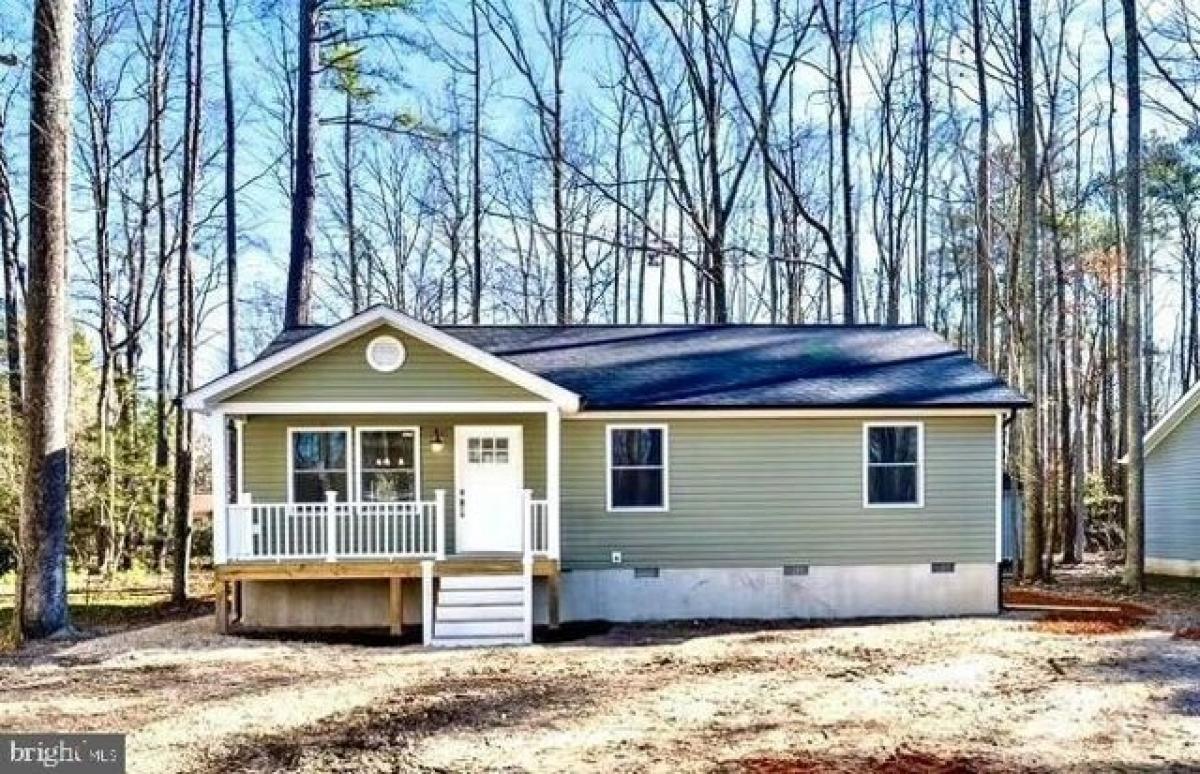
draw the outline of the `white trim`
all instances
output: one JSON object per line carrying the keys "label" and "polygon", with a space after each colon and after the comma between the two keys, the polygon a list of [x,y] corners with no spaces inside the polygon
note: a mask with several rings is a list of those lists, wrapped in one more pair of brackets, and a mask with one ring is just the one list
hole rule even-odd
{"label": "white trim", "polygon": [[254,414],[300,414],[323,415],[420,413],[424,414],[515,413],[544,413],[551,404],[545,402],[527,401],[385,402],[372,402],[301,401],[297,402],[234,402],[219,404],[225,413]]}
{"label": "white trim", "polygon": [[[382,373],[393,373],[403,366],[407,359],[407,349],[399,338],[387,334],[374,337],[367,345],[365,354],[368,365],[373,369]],[[379,345],[393,345],[399,349],[399,357],[394,365],[379,364],[375,351]]]}
{"label": "white trim", "polygon": [[1004,420],[999,414],[996,418],[995,461],[995,545],[996,563],[1003,561],[1002,550],[1003,500],[1003,452]]}
{"label": "white trim", "polygon": [[414,502],[421,502],[422,480],[421,482],[422,464],[421,428],[417,426],[355,426],[354,431],[355,453],[356,462],[353,485],[350,490],[353,494],[352,499],[358,502],[362,502],[362,488],[363,460],[361,450],[362,433],[367,432],[414,432],[414,460],[413,464],[414,478]]}
{"label": "white trim", "polygon": [[578,395],[453,336],[386,307],[373,307],[261,360],[219,378],[183,397],[183,407],[189,410],[207,412],[226,398],[289,368],[329,350],[363,332],[382,324],[386,324],[511,382],[553,402],[568,413],[578,410],[580,401]]}
{"label": "white trim", "polygon": [[245,431],[246,421],[244,417],[240,417],[233,420],[235,431],[236,457],[236,479],[234,483],[234,493],[236,498],[240,498],[245,490]]}
{"label": "white trim", "polygon": [[[622,423],[620,424],[608,424],[605,428],[605,473],[606,511],[612,513],[655,513],[670,512],[669,459],[669,426],[664,423]],[[663,502],[661,506],[629,506],[615,507],[613,503],[612,480],[612,434],[613,430],[659,430],[662,434],[662,469],[663,477],[662,488]]]}
{"label": "white trim", "polygon": [[227,474],[228,464],[226,415],[218,411],[208,417],[209,424],[211,464],[210,468],[211,492],[213,555],[214,564],[221,565],[227,561],[227,528],[226,518],[228,498],[228,487]]}
{"label": "white trim", "polygon": [[294,503],[294,470],[293,435],[302,432],[342,432],[346,437],[346,466],[347,484],[346,501],[352,501],[354,489],[351,479],[354,470],[353,435],[351,426],[288,426],[287,431],[286,460],[287,484],[287,503]]}
{"label": "white trim", "polygon": [[[862,438],[862,500],[864,509],[920,509],[925,507],[925,444],[924,423],[917,421],[873,421],[863,423]],[[916,427],[918,434],[917,484],[917,500],[913,503],[869,503],[868,473],[869,469],[869,431],[873,428],[884,428],[887,427]]]}
{"label": "white trim", "polygon": [[929,417],[982,417],[1005,416],[1009,410],[991,407],[972,409],[939,408],[917,409],[876,409],[872,408],[850,409],[676,409],[616,410],[581,411],[564,415],[564,419],[572,421],[598,420],[603,421],[623,420],[712,419],[738,418],[743,419],[768,418],[800,418]]}
{"label": "white trim", "polygon": [[[1148,454],[1200,405],[1200,381],[1188,390],[1144,436],[1144,455]],[[1128,460],[1127,454],[1118,461],[1126,465]]]}
{"label": "white trim", "polygon": [[557,407],[546,411],[546,497],[549,511],[548,515],[547,546],[549,558],[556,559],[560,558],[561,480],[561,415]]}
{"label": "white trim", "polygon": [[[516,433],[516,449],[510,449],[510,461],[514,452],[518,453],[517,461],[519,488],[523,491],[525,487],[524,472],[524,425],[454,425],[454,444],[453,455],[454,505],[455,553],[464,553],[461,529],[464,520],[462,507],[463,503],[463,492],[461,478],[463,456],[468,449],[463,437],[472,433],[485,433],[499,431]],[[527,536],[522,535],[522,546]]]}

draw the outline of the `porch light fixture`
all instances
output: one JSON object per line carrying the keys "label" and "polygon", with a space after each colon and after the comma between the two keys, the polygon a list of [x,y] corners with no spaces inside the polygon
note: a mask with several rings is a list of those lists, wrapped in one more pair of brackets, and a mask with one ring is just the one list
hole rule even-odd
{"label": "porch light fixture", "polygon": [[430,451],[435,454],[439,454],[443,452],[445,445],[444,440],[439,429],[435,428],[433,437],[430,443]]}

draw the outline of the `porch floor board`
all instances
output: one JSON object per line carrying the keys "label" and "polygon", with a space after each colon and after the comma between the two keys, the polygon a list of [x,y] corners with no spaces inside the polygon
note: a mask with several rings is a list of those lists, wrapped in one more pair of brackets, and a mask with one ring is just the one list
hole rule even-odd
{"label": "porch floor board", "polygon": [[[422,576],[422,559],[373,560],[351,559],[340,559],[333,562],[305,560],[301,561],[241,561],[218,565],[214,570],[216,581],[242,581],[417,578]],[[433,561],[433,577],[466,575],[519,574],[523,571],[521,555],[487,554],[464,554]],[[532,570],[535,577],[553,577],[559,573],[559,561],[538,556],[534,561]]]}

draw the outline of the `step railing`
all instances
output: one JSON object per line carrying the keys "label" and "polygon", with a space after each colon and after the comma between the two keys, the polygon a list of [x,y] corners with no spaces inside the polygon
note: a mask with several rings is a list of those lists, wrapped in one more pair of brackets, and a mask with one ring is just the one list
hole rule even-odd
{"label": "step railing", "polygon": [[335,493],[328,493],[326,501],[319,503],[255,503],[247,496],[227,509],[228,560],[313,560],[419,558],[445,558],[445,490],[436,490],[431,500],[388,502],[338,502]]}
{"label": "step railing", "polygon": [[537,554],[542,555],[549,553],[550,513],[549,501],[545,499],[534,499],[532,490],[524,490],[523,528],[525,555],[532,555]]}

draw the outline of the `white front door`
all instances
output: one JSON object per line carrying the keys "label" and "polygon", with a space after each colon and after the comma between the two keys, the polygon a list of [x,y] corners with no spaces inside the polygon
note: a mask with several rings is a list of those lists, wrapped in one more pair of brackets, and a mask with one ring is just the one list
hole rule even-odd
{"label": "white front door", "polygon": [[518,552],[522,550],[523,490],[522,428],[518,426],[456,426],[455,431],[455,452],[457,496],[456,532],[458,553],[477,552]]}

